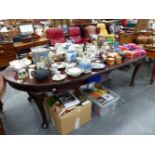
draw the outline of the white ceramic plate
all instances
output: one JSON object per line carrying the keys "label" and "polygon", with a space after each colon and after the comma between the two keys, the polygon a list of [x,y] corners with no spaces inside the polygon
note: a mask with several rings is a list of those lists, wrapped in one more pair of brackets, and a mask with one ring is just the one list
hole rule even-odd
{"label": "white ceramic plate", "polygon": [[61,76],[57,77],[59,76],[55,75],[52,77],[52,80],[56,81],[60,81],[66,78],[66,74],[61,74]]}
{"label": "white ceramic plate", "polygon": [[105,68],[105,64],[99,63],[92,63],[92,69],[101,69]]}

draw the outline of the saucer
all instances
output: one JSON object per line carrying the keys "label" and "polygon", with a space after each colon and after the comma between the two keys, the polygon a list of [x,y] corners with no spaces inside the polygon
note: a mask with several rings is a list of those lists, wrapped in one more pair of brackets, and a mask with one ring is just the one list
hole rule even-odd
{"label": "saucer", "polygon": [[55,74],[52,78],[52,80],[56,81],[60,81],[66,78],[66,74],[62,74],[59,76],[58,76]]}
{"label": "saucer", "polygon": [[93,70],[94,69],[101,69],[105,68],[105,64],[99,63],[93,63],[91,65]]}

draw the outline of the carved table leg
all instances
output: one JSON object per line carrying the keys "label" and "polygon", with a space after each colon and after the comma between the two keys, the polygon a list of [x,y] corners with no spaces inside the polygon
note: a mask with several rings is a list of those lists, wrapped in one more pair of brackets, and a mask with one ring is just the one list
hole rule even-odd
{"label": "carved table leg", "polygon": [[133,86],[134,84],[135,77],[139,69],[143,62],[144,61],[138,61],[136,64],[132,74],[131,83],[130,81],[130,86]]}
{"label": "carved table leg", "polygon": [[152,59],[151,58],[147,58],[149,59],[148,64],[148,68],[150,68]]}
{"label": "carved table leg", "polygon": [[153,61],[153,67],[151,76],[150,83],[151,84],[153,84],[155,77],[155,58]]}
{"label": "carved table leg", "polygon": [[43,104],[44,98],[47,96],[43,93],[34,93],[28,92],[28,93],[32,99],[34,99],[35,102],[41,114],[43,120],[42,124],[42,128],[46,129],[48,126],[48,122],[46,116],[46,115]]}
{"label": "carved table leg", "polygon": [[4,111],[3,110],[3,104],[1,100],[0,102],[0,112]]}
{"label": "carved table leg", "polygon": [[30,102],[31,102],[33,98],[29,95],[30,96],[26,99]]}

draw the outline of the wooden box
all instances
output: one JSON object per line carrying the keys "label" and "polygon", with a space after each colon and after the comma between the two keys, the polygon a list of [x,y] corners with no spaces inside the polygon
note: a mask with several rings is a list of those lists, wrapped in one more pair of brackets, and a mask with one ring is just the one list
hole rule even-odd
{"label": "wooden box", "polygon": [[123,44],[132,43],[133,41],[134,34],[132,33],[119,33],[119,44],[122,45]]}

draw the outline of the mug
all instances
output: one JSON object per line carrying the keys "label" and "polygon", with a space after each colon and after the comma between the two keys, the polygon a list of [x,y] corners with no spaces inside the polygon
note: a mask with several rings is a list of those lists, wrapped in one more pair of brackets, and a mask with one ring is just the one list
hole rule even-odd
{"label": "mug", "polygon": [[25,69],[22,69],[18,70],[18,78],[21,79],[22,79],[28,76],[27,71]]}
{"label": "mug", "polygon": [[31,69],[28,69],[29,78],[31,79],[35,78],[34,77],[35,70],[30,68]]}

